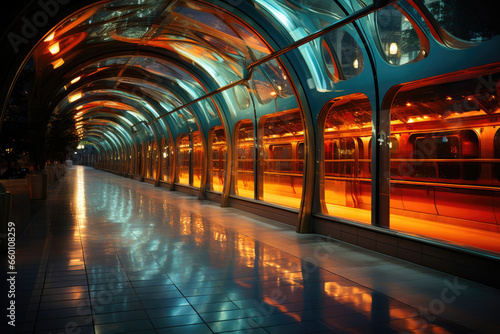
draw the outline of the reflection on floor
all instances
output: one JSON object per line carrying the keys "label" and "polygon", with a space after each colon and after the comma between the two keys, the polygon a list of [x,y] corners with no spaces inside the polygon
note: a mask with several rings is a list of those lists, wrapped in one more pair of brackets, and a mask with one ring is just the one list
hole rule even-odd
{"label": "reflection on floor", "polygon": [[[320,236],[296,234],[292,227],[228,208],[220,208],[217,204],[102,172],[77,166],[51,189],[48,199],[33,221],[29,230],[17,244],[16,263],[16,333],[27,333],[311,333],[495,333],[500,331],[499,309],[500,291]],[[7,326],[4,315],[2,333],[13,332],[13,327]],[[3,294],[7,291],[6,278],[1,283]]]}
{"label": "reflection on floor", "polygon": [[[443,223],[415,217],[404,216],[391,213],[390,219],[391,229],[408,234],[444,241],[468,248],[472,247],[476,250],[484,250],[497,253],[500,253],[500,232],[482,230],[471,227],[455,225],[450,223]],[[327,208],[330,216],[337,217],[344,220],[349,220],[366,224],[371,224],[371,211],[367,210],[342,206],[339,205],[327,204]]]}

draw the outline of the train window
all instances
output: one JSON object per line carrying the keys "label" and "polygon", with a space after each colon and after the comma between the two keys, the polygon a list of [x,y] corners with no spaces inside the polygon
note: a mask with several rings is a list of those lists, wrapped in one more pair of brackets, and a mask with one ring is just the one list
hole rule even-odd
{"label": "train window", "polygon": [[322,181],[324,191],[322,195],[322,213],[350,220],[369,224],[371,220],[370,212],[371,208],[371,181],[369,169],[371,162],[370,150],[367,145],[370,141],[372,128],[371,116],[372,111],[370,102],[366,95],[358,93],[332,99],[325,105],[320,115],[320,120],[323,131],[324,140],[322,166]]}
{"label": "train window", "polygon": [[347,176],[351,176],[353,172],[353,164],[355,160],[355,150],[356,146],[353,138],[340,138],[325,142],[325,171],[326,175]]}
{"label": "train window", "polygon": [[381,52],[387,62],[393,65],[402,65],[414,61],[421,52],[422,46],[421,40],[408,16],[403,10],[398,7],[391,5],[383,8],[376,12],[375,16],[376,20],[376,29],[378,36],[378,45]]}
{"label": "train window", "polygon": [[492,9],[498,7],[498,0],[485,0],[481,1],[467,0],[422,0],[427,9],[444,30],[459,40],[473,42],[483,42],[492,38],[500,33],[497,21],[498,12]]}
{"label": "train window", "polygon": [[361,49],[353,37],[346,31],[342,29],[337,29],[325,35],[323,41],[323,46],[322,50],[323,54],[323,59],[329,75],[333,81],[342,80],[347,80],[357,76],[362,72],[364,65],[364,60]]}
{"label": "train window", "polygon": [[272,153],[271,159],[269,159],[269,164],[268,169],[272,169],[275,171],[292,171],[291,165],[292,161],[292,148],[291,144],[286,144],[284,145],[272,145],[270,149]]}
{"label": "train window", "polygon": [[211,129],[209,142],[211,142],[209,149],[212,152],[211,157],[209,164],[209,189],[217,191],[222,192],[224,184],[225,173],[226,165],[226,139],[225,132],[223,126],[218,126]]}
{"label": "train window", "polygon": [[302,172],[303,172],[304,161],[305,157],[305,147],[303,142],[299,142],[297,145],[297,155],[298,159],[297,164],[297,171]]}
{"label": "train window", "polygon": [[407,175],[411,177],[456,180],[461,179],[471,181],[479,179],[480,165],[476,163],[468,163],[465,159],[474,159],[479,157],[479,143],[477,135],[472,130],[465,130],[457,133],[433,134],[425,134],[411,135],[409,139],[413,146],[413,153],[412,160],[409,165],[412,172]]}
{"label": "train window", "polygon": [[158,166],[158,146],[156,141],[154,141],[152,142],[151,161],[152,159],[151,168],[152,168],[151,175],[155,180],[157,176]]}
{"label": "train window", "polygon": [[[496,159],[500,159],[500,129],[498,130],[497,130],[494,136],[494,158]],[[500,163],[495,163],[494,166],[495,174],[498,181],[500,181]]]}
{"label": "train window", "polygon": [[259,134],[262,138],[262,143],[261,147],[263,151],[261,155],[264,159],[263,168],[258,170],[259,175],[259,179],[263,179],[263,184],[261,185],[259,199],[281,205],[292,207],[299,207],[302,190],[302,172],[296,168],[299,166],[299,160],[293,147],[304,140],[303,135],[303,125],[300,111],[296,109],[285,111],[267,115],[261,118],[259,125]]}
{"label": "train window", "polygon": [[251,120],[244,120],[237,123],[235,127],[236,150],[235,165],[234,163],[235,172],[233,173],[234,181],[234,194],[245,197],[254,199],[254,153],[255,149],[254,143],[255,139],[254,134],[254,127]]}
{"label": "train window", "polygon": [[191,154],[190,139],[188,134],[183,134],[178,137],[177,142],[177,182],[183,184],[189,185],[189,180],[190,164]]}
{"label": "train window", "polygon": [[165,138],[162,139],[161,154],[161,180],[168,182],[170,181],[170,160],[171,158],[169,141]]}
{"label": "train window", "polygon": [[201,133],[200,131],[196,131],[192,133],[192,144],[193,148],[192,161],[192,171],[193,175],[192,180],[192,185],[196,187],[201,187],[201,180],[203,168],[202,169],[203,161],[203,150]]}

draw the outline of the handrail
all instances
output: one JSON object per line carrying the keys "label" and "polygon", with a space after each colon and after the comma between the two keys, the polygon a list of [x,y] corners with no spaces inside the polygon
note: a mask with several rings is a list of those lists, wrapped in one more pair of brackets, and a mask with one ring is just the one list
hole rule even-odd
{"label": "handrail", "polygon": [[[465,189],[472,190],[493,191],[500,192],[500,184],[498,187],[492,186],[476,185],[453,183],[441,183],[435,182],[415,181],[401,180],[391,179],[389,183],[394,184],[411,185],[427,187],[446,188]],[[371,182],[372,180],[368,178],[341,177],[339,176],[327,176],[326,174],[325,179],[329,180],[350,181],[356,181]]]}

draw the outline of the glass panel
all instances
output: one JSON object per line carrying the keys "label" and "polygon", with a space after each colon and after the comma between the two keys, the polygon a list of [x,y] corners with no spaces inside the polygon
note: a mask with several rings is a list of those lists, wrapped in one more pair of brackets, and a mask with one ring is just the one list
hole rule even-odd
{"label": "glass panel", "polygon": [[146,156],[146,173],[145,177],[149,178],[152,177],[152,163],[151,165],[152,159],[152,143],[149,143],[147,147]]}
{"label": "glass panel", "polygon": [[[500,159],[500,129],[496,131],[494,138],[494,158],[496,159]],[[500,181],[500,163],[495,163],[495,175],[497,180]]]}
{"label": "glass panel", "polygon": [[151,169],[152,167],[151,173],[151,177],[155,179],[156,179],[158,167],[158,158],[159,160],[158,153],[158,146],[156,141],[154,141],[152,142],[151,161]]}
{"label": "glass panel", "polygon": [[135,174],[138,175],[142,175],[142,145],[140,144],[137,145],[136,154],[137,154],[136,161],[136,165]]}
{"label": "glass panel", "polygon": [[323,213],[345,219],[369,224],[371,220],[371,153],[372,110],[370,102],[364,94],[358,93],[334,99],[327,104],[322,113],[326,113],[323,130],[324,134],[324,156],[322,181],[324,185],[324,198]]}
{"label": "glass panel", "polygon": [[162,142],[162,148],[161,146],[162,153],[162,157],[161,161],[162,165],[161,172],[161,180],[165,181],[166,182],[170,182],[170,176],[171,156],[169,140],[163,137]]}
{"label": "glass panel", "polygon": [[299,151],[298,146],[304,142],[303,131],[303,125],[299,110],[293,110],[274,114],[261,118],[264,156],[263,169],[263,200],[269,202],[291,207],[299,208],[302,193],[303,175],[302,171],[303,165],[303,156],[301,161],[297,154]]}
{"label": "glass panel", "polygon": [[209,189],[215,191],[222,192],[223,190],[225,176],[226,164],[226,139],[225,132],[223,126],[217,126],[212,129],[210,133],[209,146],[209,151],[211,152],[209,155],[210,160],[209,167]]}
{"label": "glass panel", "polygon": [[192,163],[193,167],[193,178],[192,185],[196,187],[200,187],[201,183],[202,172],[203,160],[203,153],[202,140],[200,131],[196,131],[192,133],[193,149]]}
{"label": "glass panel", "polygon": [[[451,76],[442,79],[406,85],[395,97],[391,109],[391,134],[398,144],[391,154],[391,205],[390,228],[481,248],[486,247],[486,240],[481,237],[473,238],[470,233],[476,229],[495,230],[500,219],[498,200],[500,182],[495,174],[498,170],[497,160],[499,151],[497,129],[500,124],[499,109],[499,89],[500,73],[494,73],[477,70],[477,72]],[[455,229],[453,225],[461,225],[460,229]]]}
{"label": "glass panel", "polygon": [[188,134],[183,134],[178,137],[177,142],[177,182],[181,184],[189,185],[190,183],[189,181],[190,163],[191,154],[190,139]]}
{"label": "glass panel", "polygon": [[253,123],[249,120],[245,120],[239,122],[236,126],[235,132],[236,138],[236,142],[235,173],[234,172],[235,195],[254,199],[254,158],[255,154],[254,143],[255,140],[254,135],[254,128]]}
{"label": "glass panel", "polygon": [[252,88],[252,95],[255,96],[258,101],[262,106],[269,103],[275,99],[278,93],[274,87],[263,72],[259,68],[253,72],[252,77],[250,81],[250,85]]}
{"label": "glass panel", "polygon": [[447,32],[457,38],[464,41],[479,42],[483,42],[492,38],[500,33],[498,25],[498,10],[493,9],[498,7],[498,0],[484,0],[480,1],[466,0],[423,0],[423,2],[432,15]]}
{"label": "glass panel", "polygon": [[419,54],[421,50],[421,41],[410,20],[406,16],[406,12],[403,16],[402,10],[395,6],[387,6],[376,12],[376,28],[378,36],[379,47],[382,54],[387,62],[393,65],[402,65],[413,61]]}
{"label": "glass panel", "polygon": [[333,81],[342,80],[347,80],[356,76],[362,72],[364,65],[364,60],[361,49],[352,36],[346,31],[342,29],[337,29],[325,35],[323,39],[323,46],[322,50],[323,54],[323,58],[330,77]]}

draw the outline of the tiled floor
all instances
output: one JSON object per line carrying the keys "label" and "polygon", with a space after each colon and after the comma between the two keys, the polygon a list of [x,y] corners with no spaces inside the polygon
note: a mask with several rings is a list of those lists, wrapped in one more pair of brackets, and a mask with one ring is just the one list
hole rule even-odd
{"label": "tiled floor", "polygon": [[[16,246],[16,328],[8,326],[2,314],[2,332],[40,333],[252,333],[500,333],[500,291],[320,236],[296,234],[291,227],[229,208],[220,208],[217,204],[92,169],[75,167],[50,190],[49,197],[34,219],[29,229]],[[6,279],[1,280],[2,295],[7,296]],[[8,271],[3,260],[3,274]]]}

